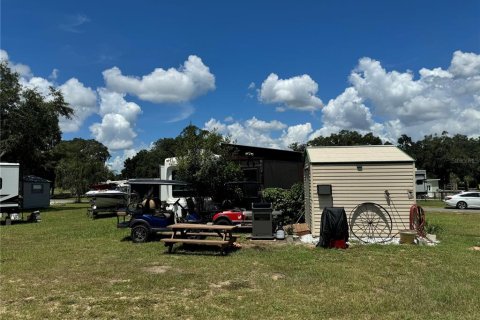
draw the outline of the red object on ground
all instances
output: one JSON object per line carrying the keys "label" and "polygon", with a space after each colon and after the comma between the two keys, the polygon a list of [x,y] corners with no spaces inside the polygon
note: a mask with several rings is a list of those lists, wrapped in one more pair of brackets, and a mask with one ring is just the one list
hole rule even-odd
{"label": "red object on ground", "polygon": [[348,247],[346,241],[344,240],[331,240],[330,243],[330,248],[342,249],[346,249]]}

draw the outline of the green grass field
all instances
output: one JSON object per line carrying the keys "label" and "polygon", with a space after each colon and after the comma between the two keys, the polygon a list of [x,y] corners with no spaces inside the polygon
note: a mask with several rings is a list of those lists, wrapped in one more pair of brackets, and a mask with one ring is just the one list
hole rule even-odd
{"label": "green grass field", "polygon": [[3,319],[223,319],[480,319],[480,252],[471,248],[480,245],[480,214],[450,214],[430,213],[427,220],[442,227],[441,244],[434,247],[401,245],[355,245],[347,250],[327,250],[292,244],[276,244],[255,243],[242,238],[242,249],[221,257],[216,251],[204,252],[178,250],[176,254],[166,254],[164,245],[158,241],[142,244],[133,244],[128,240],[129,231],[116,229],[116,217],[93,220],[86,218],[86,204],[57,206],[43,213],[41,223],[1,226],[0,315]]}
{"label": "green grass field", "polygon": [[423,207],[430,207],[445,208],[445,204],[442,200],[434,199],[436,200],[430,199],[426,200],[418,199],[417,198],[416,203],[419,205]]}

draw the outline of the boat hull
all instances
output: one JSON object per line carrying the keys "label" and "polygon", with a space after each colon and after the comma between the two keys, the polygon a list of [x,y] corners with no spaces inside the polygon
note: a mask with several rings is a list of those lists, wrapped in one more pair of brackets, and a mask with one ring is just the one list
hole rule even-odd
{"label": "boat hull", "polygon": [[100,209],[112,209],[125,208],[127,205],[127,194],[122,192],[114,193],[109,192],[109,193],[96,192],[94,193],[87,193],[87,197],[89,198],[93,209],[99,210]]}

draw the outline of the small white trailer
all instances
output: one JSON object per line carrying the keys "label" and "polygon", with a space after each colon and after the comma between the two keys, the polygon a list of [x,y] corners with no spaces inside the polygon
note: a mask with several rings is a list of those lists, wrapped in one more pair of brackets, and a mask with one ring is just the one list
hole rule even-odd
{"label": "small white trailer", "polygon": [[3,161],[0,165],[0,209],[1,219],[5,218],[8,223],[11,219],[15,220],[19,219],[20,215],[19,216],[20,209],[19,200],[19,173],[20,165],[17,163],[5,163]]}
{"label": "small white trailer", "polygon": [[[23,215],[21,202],[20,185],[20,167],[19,163],[12,163],[0,162],[0,219],[5,219],[5,224],[10,224],[12,220],[23,220]],[[39,211],[35,211],[28,216],[28,221],[37,221],[39,218]]]}

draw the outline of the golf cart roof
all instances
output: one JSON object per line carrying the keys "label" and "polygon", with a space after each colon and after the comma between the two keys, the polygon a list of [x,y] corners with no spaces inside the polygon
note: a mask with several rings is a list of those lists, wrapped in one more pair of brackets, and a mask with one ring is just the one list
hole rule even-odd
{"label": "golf cart roof", "polygon": [[157,178],[143,178],[139,179],[130,179],[125,183],[132,185],[180,185],[184,186],[189,184],[187,183],[182,181],[174,180],[164,180]]}

